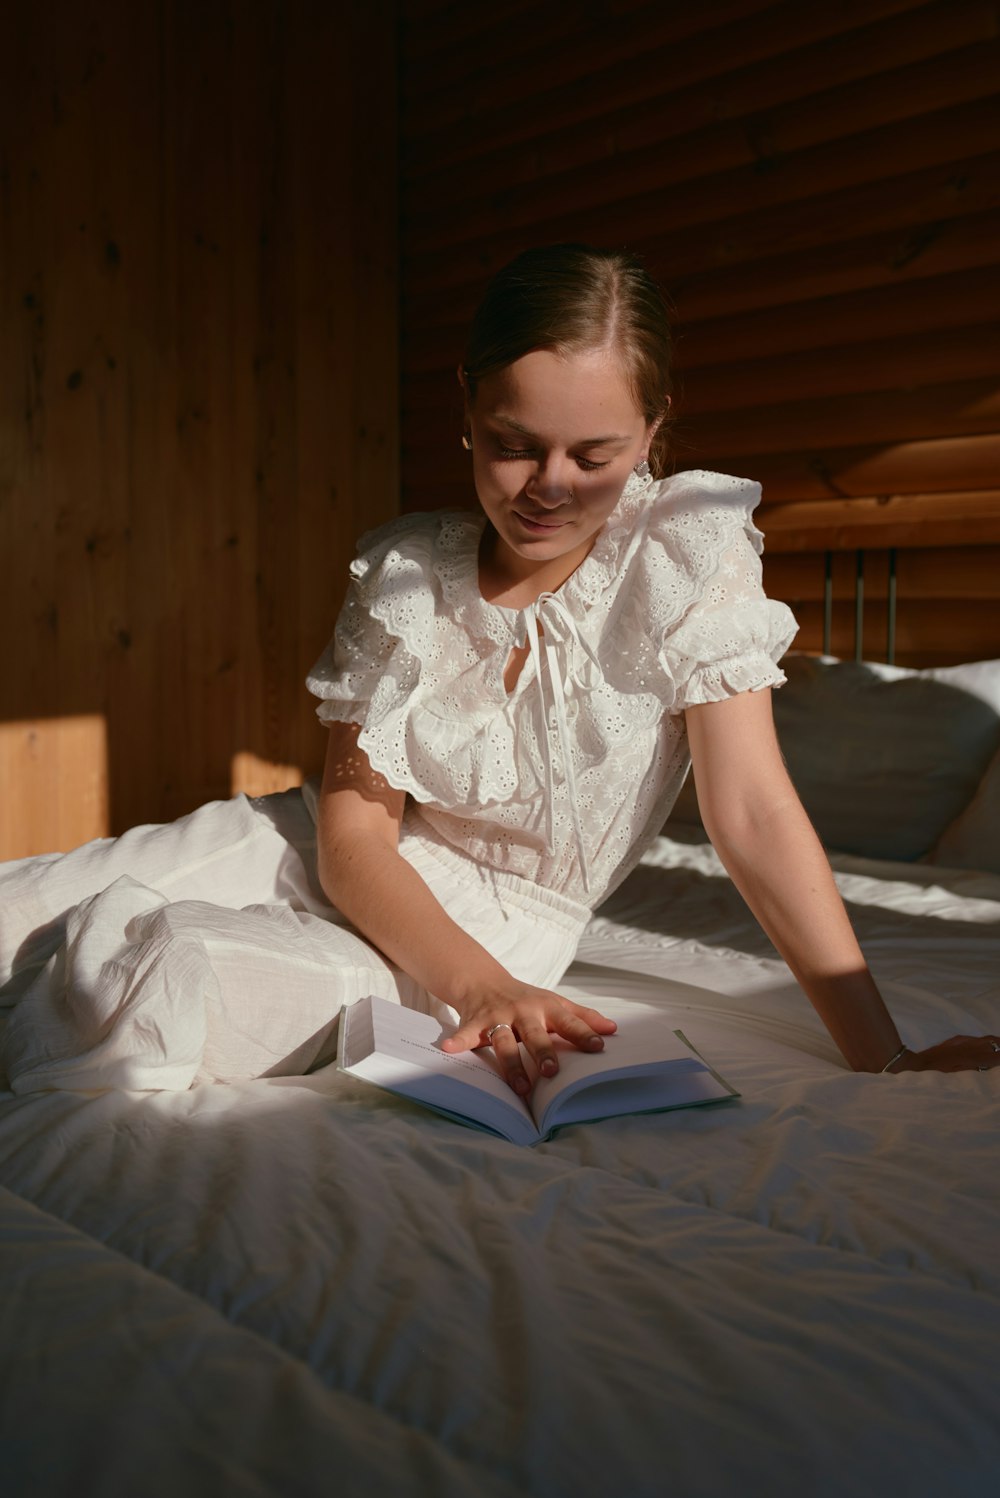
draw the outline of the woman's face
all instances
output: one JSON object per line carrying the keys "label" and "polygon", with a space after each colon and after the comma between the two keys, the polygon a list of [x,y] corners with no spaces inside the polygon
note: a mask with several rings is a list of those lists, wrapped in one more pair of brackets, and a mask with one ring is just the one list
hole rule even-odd
{"label": "woman's face", "polygon": [[478,496],[498,538],[494,559],[515,580],[543,571],[548,587],[558,586],[584,559],[615,506],[633,467],[647,454],[651,431],[635,402],[616,355],[598,350],[566,354],[534,350],[504,369],[481,379],[467,416],[472,434],[474,475]]}

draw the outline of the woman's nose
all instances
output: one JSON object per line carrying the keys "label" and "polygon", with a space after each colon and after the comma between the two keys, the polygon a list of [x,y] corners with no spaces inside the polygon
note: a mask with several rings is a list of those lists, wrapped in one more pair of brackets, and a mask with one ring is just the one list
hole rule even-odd
{"label": "woman's nose", "polygon": [[529,497],[544,506],[555,507],[566,502],[572,495],[572,477],[568,458],[564,456],[548,454],[539,464],[535,475],[526,487]]}

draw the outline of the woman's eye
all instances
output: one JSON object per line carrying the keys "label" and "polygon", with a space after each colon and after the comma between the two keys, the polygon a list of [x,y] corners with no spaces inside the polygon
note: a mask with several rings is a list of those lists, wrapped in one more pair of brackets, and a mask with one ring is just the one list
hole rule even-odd
{"label": "woman's eye", "polygon": [[[534,450],[528,449],[518,449],[510,448],[500,444],[498,450],[500,458],[504,460],[528,460],[535,456]],[[595,461],[582,457],[578,457],[574,460],[583,471],[595,471],[608,466],[610,460],[602,461]]]}

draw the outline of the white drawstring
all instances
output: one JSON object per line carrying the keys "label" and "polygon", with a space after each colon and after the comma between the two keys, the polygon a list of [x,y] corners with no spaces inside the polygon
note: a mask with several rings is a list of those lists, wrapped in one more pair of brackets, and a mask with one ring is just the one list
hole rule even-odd
{"label": "white drawstring", "polygon": [[[560,598],[554,593],[544,593],[518,614],[518,648],[528,645],[535,669],[543,727],[541,738],[547,778],[547,836],[550,852],[554,852],[554,810],[555,776],[544,690],[541,651],[544,644],[553,707],[573,830],[585,892],[590,893],[589,869],[579,811],[577,789],[564,699],[570,684],[581,687],[589,686],[594,679],[579,658],[581,653],[599,672],[599,664],[594,653],[578,631],[575,621]],[[568,648],[566,677],[561,673],[556,644],[560,638]],[[540,642],[539,622],[545,625]]]}

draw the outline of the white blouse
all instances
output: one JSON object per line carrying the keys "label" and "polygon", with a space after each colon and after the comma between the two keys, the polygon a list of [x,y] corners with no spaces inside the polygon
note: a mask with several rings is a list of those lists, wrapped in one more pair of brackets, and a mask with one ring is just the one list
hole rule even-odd
{"label": "white blouse", "polygon": [[[487,868],[513,874],[592,908],[629,873],[669,812],[689,766],[684,708],[784,682],[777,664],[798,627],[787,605],[766,599],[761,584],[762,535],[750,519],[761,490],[754,481],[696,470],[657,482],[632,476],[588,556],[558,591],[519,611],[486,602],[480,593],[477,561],[486,518],[480,513],[435,512],[405,515],[364,536],[334,636],[306,680],[323,722],[350,721],[363,726],[358,740],[376,771],[412,798],[417,813],[440,837]],[[529,654],[509,694],[502,677],[514,646],[529,645]]]}

